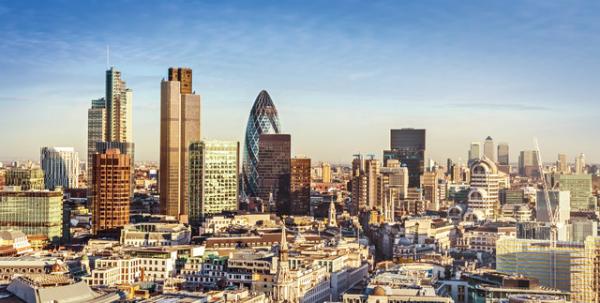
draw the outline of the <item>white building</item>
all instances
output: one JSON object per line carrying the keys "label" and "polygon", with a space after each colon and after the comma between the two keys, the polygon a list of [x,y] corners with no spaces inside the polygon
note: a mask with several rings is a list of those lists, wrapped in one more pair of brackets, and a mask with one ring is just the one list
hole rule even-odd
{"label": "white building", "polygon": [[71,147],[42,147],[41,152],[40,163],[45,175],[44,179],[46,188],[53,190],[55,187],[60,186],[66,188],[78,188],[79,164],[79,157],[77,152]]}

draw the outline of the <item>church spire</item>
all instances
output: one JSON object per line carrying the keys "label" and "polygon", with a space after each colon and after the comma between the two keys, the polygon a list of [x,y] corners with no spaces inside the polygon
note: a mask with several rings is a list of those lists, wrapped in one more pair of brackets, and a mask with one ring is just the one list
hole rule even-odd
{"label": "church spire", "polygon": [[335,205],[333,199],[330,202],[329,208],[328,221],[328,227],[335,227],[337,226],[336,217],[336,210]]}

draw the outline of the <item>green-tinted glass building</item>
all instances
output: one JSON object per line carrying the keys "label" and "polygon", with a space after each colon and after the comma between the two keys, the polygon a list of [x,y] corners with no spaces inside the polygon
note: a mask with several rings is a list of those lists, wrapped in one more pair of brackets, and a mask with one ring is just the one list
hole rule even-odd
{"label": "green-tinted glass building", "polygon": [[238,175],[239,143],[234,141],[203,141],[190,144],[189,165],[189,219],[192,224],[199,224],[203,218],[207,215],[220,213],[224,211],[234,211],[238,209]]}
{"label": "green-tinted glass building", "polygon": [[585,174],[574,174],[570,175],[561,175],[559,179],[559,187],[561,191],[569,191],[570,193],[571,211],[594,211],[596,208],[596,200],[592,194],[592,179],[591,175]]}
{"label": "green-tinted glass building", "polygon": [[62,191],[0,191],[0,230],[19,230],[28,235],[40,235],[45,236],[51,241],[55,242],[59,241],[62,234],[62,201],[63,195]]}

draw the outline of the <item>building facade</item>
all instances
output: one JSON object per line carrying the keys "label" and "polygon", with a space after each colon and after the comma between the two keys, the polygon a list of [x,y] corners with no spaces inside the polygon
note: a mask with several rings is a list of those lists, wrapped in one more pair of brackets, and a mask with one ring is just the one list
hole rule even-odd
{"label": "building facade", "polygon": [[260,137],[258,158],[260,159],[257,170],[259,176],[258,189],[258,197],[264,201],[270,201],[270,207],[275,210],[279,214],[289,214],[291,171],[291,137],[287,134],[261,134]]}
{"label": "building facade", "polygon": [[191,223],[198,225],[206,215],[211,215],[220,213],[224,211],[234,211],[238,209],[238,201],[239,143],[234,141],[201,141],[190,144],[189,159],[189,218]]}
{"label": "building facade", "polygon": [[292,158],[291,163],[290,206],[290,214],[295,215],[310,215],[310,194],[311,172],[311,160],[308,158]]}
{"label": "building facade", "polygon": [[97,142],[107,141],[107,123],[106,102],[105,98],[91,100],[91,106],[88,110],[87,148],[87,173],[88,181],[91,176],[92,157],[96,150],[96,146]]}
{"label": "building facade", "polygon": [[384,165],[386,165],[388,159],[395,159],[400,161],[402,165],[407,167],[409,172],[409,187],[420,187],[420,180],[421,176],[424,172],[425,168],[426,138],[426,129],[419,129],[405,128],[403,129],[394,129],[390,130],[390,150],[384,151]]}
{"label": "building facade", "polygon": [[19,186],[23,191],[32,190],[42,190],[45,188],[44,179],[44,173],[42,169],[38,168],[12,168],[14,169],[7,170],[5,176],[5,185],[10,186]]}
{"label": "building facade", "polygon": [[170,68],[168,72],[168,80],[161,81],[161,120],[160,143],[160,173],[159,184],[161,212],[166,215],[180,217],[183,221],[187,221],[188,212],[187,208],[188,202],[189,184],[187,175],[189,162],[188,160],[190,143],[199,141],[201,136],[200,121],[200,111],[201,101],[200,96],[193,93],[192,86],[192,70],[188,68]]}
{"label": "building facade", "polygon": [[497,152],[498,162],[501,165],[510,165],[509,159],[510,161],[509,152],[509,147],[508,143],[499,143],[497,148]]}
{"label": "building facade", "polygon": [[106,71],[106,115],[107,119],[106,128],[107,134],[106,141],[127,142],[131,142],[133,137],[132,116],[132,90],[127,88],[126,84],[121,78],[121,72],[112,67]]}
{"label": "building facade", "polygon": [[260,142],[261,134],[279,134],[281,130],[277,109],[267,91],[263,90],[259,94],[256,99],[250,112],[246,128],[243,161],[242,178],[243,194],[248,197],[255,197],[259,196],[259,182],[260,176],[258,170],[260,160],[259,157]]}
{"label": "building facade", "polygon": [[54,242],[59,241],[62,235],[62,222],[63,214],[62,203],[63,195],[62,191],[0,191],[0,230],[19,230],[29,236],[43,236]]}
{"label": "building facade", "polygon": [[496,158],[494,146],[494,142],[491,136],[488,136],[485,141],[484,144],[484,149],[483,153],[485,157],[495,162],[496,162]]}
{"label": "building facade", "polygon": [[132,164],[129,155],[123,154],[117,149],[110,149],[103,153],[97,153],[93,155],[92,178],[91,182],[92,186],[91,196],[92,202],[92,231],[95,233],[111,230],[122,227],[129,223],[129,219],[131,182],[131,168]]}
{"label": "building facade", "polygon": [[45,176],[44,180],[46,188],[52,190],[59,186],[66,188],[78,188],[79,168],[79,157],[77,152],[71,147],[43,147],[41,150],[41,155],[40,162]]}

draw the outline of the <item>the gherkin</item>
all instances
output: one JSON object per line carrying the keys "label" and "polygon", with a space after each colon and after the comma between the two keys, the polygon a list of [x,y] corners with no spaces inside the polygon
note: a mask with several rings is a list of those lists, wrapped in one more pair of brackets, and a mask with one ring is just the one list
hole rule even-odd
{"label": "the gherkin", "polygon": [[261,134],[278,134],[281,130],[277,111],[273,102],[267,91],[262,90],[257,97],[251,110],[246,128],[244,149],[243,170],[243,193],[248,197],[256,197],[258,192],[258,185],[259,177],[257,169],[260,159],[258,159],[259,149],[259,139]]}

